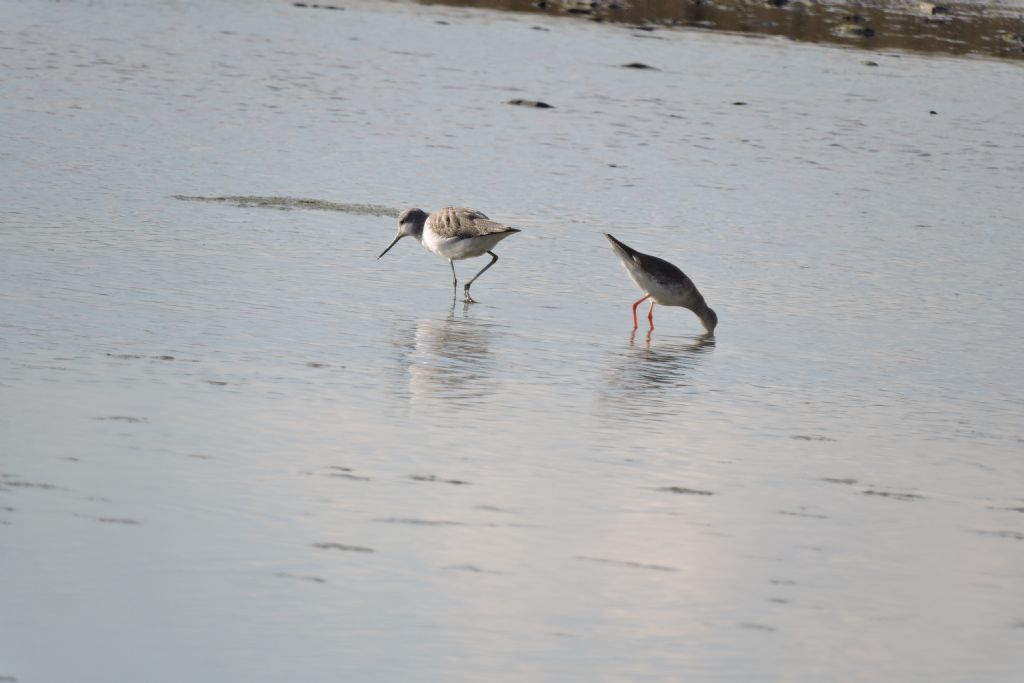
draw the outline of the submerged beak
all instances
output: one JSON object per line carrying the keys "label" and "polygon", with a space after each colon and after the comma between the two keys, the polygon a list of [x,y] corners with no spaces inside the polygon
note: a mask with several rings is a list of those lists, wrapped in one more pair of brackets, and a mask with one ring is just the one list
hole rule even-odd
{"label": "submerged beak", "polygon": [[399,234],[382,253],[378,256],[378,260],[388,252],[401,238],[405,236],[404,234]]}

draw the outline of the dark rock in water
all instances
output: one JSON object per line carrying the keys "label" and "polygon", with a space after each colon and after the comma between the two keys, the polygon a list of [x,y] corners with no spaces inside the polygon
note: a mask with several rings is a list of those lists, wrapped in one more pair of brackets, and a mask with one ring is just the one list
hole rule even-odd
{"label": "dark rock in water", "polygon": [[546,102],[521,99],[508,100],[508,104],[513,105],[540,108],[555,108]]}
{"label": "dark rock in water", "polygon": [[654,67],[640,62],[631,62],[623,65],[621,65],[625,68],[639,69],[658,70]]}
{"label": "dark rock in water", "polygon": [[533,30],[542,31],[551,31],[548,28],[540,26],[531,26],[532,31]]}
{"label": "dark rock in water", "polygon": [[937,111],[933,110],[930,110],[929,113],[931,115],[937,115]]}
{"label": "dark rock in water", "polygon": [[848,21],[837,29],[837,34],[844,37],[858,37],[869,38],[877,35],[877,31],[873,28],[869,26],[862,26],[858,25],[864,19],[858,15],[851,15],[859,20],[855,21]]}
{"label": "dark rock in water", "polygon": [[844,22],[857,24],[866,23],[867,19],[863,16],[858,14],[851,14],[843,17]]}
{"label": "dark rock in water", "polygon": [[289,578],[313,582],[316,583],[326,583],[326,579],[317,576],[309,575],[298,575],[285,572],[276,572],[274,576],[285,578]]}
{"label": "dark rock in water", "polygon": [[888,498],[905,501],[923,500],[924,496],[918,494],[887,491],[867,490],[863,492],[866,495]]}
{"label": "dark rock in water", "polygon": [[876,67],[880,65],[876,62],[871,60],[866,60],[861,62],[863,65],[871,67]]}
{"label": "dark rock in water", "polygon": [[410,475],[410,479],[423,482],[438,482],[456,485],[467,485],[471,482],[455,479],[444,479],[440,478],[435,475]]}
{"label": "dark rock in water", "polygon": [[1024,533],[1011,530],[996,530],[992,531],[986,530],[978,530],[976,534],[986,536],[997,538],[1002,538],[1021,541],[1024,541]]}
{"label": "dark rock in water", "polygon": [[547,9],[550,7],[550,3],[545,0],[539,0],[535,2],[534,1],[533,6],[539,9]]}
{"label": "dark rock in water", "polygon": [[746,106],[747,104],[746,102],[742,101],[736,101],[731,103],[733,104],[731,105],[738,106]]}
{"label": "dark rock in water", "polygon": [[371,548],[344,544],[333,542],[322,542],[318,543],[314,543],[313,547],[320,549],[331,550],[337,550],[347,552],[373,553],[375,551]]}
{"label": "dark rock in water", "polygon": [[707,496],[714,495],[713,491],[693,489],[677,486],[667,486],[659,489],[659,490],[676,494],[689,495],[694,495]]}
{"label": "dark rock in water", "polygon": [[770,6],[777,7],[783,7],[789,4],[789,0],[766,0],[766,4]]}
{"label": "dark rock in water", "polygon": [[944,16],[950,14],[950,10],[947,6],[938,5],[928,2],[921,2],[919,5],[920,10],[926,14],[934,16]]}
{"label": "dark rock in water", "polygon": [[625,568],[632,568],[672,572],[679,571],[674,567],[663,565],[642,563],[628,560],[622,560],[610,558],[583,556],[577,556],[576,559],[581,561],[590,562]]}
{"label": "dark rock in water", "polygon": [[823,481],[831,483],[849,485],[856,484],[858,480],[854,478],[850,478],[846,477],[842,478],[830,477],[825,477],[821,479]]}

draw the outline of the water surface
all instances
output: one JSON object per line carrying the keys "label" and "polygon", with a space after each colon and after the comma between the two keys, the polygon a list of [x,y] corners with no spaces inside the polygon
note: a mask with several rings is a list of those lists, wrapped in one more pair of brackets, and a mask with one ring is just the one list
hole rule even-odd
{"label": "water surface", "polygon": [[[871,53],[794,42],[679,30],[652,41],[600,23],[419,5],[351,3],[332,13],[261,1],[141,5],[99,0],[91,3],[8,2],[0,32],[2,168],[0,200],[0,675],[23,681],[316,681],[1015,680],[1024,664],[1024,510],[1021,233],[1024,138],[1019,64],[1007,62]],[[451,301],[449,266],[405,239],[381,261],[400,207],[468,204],[523,229],[497,249],[502,260],[474,285],[475,306]],[[655,308],[656,329],[631,332],[630,303],[639,297],[600,233],[671,260],[693,277],[722,321],[712,343],[688,311]],[[509,99],[543,99],[552,110],[507,105]],[[459,263],[462,280],[485,262]],[[659,71],[621,68],[634,60]]]}

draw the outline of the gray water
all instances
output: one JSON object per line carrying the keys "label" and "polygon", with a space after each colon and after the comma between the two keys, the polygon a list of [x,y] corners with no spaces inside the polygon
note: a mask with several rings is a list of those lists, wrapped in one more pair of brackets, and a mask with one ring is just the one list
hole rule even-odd
{"label": "gray water", "polygon": [[[278,2],[13,2],[0,13],[0,681],[1018,681],[1024,662],[1024,400],[1022,247],[1024,96],[1020,63],[875,53],[803,44],[679,30],[651,39],[599,24],[450,8],[349,2],[341,12],[302,10]],[[452,303],[449,266],[407,239],[376,261],[393,236],[397,208],[467,204],[524,230],[499,245],[501,260],[472,287],[478,305]],[[600,233],[675,262],[693,278],[721,319],[711,343],[688,310],[656,307],[654,331],[631,332],[630,303],[640,297]],[[546,100],[553,110],[507,105],[515,98]],[[176,197],[256,197],[248,201],[186,201]],[[459,262],[462,281],[486,263]],[[621,68],[636,60],[659,71]]]}

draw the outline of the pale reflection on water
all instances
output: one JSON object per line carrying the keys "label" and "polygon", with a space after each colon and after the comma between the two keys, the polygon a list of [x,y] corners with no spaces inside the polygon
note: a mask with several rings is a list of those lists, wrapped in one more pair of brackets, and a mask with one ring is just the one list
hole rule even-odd
{"label": "pale reflection on water", "polygon": [[602,403],[616,412],[649,422],[662,418],[672,418],[678,415],[681,403],[685,404],[703,385],[698,375],[701,365],[708,360],[716,344],[715,336],[675,337],[660,335],[655,331],[639,329],[630,332],[626,349],[608,355],[607,380],[600,395]]}
{"label": "pale reflection on water", "polygon": [[499,325],[474,319],[472,305],[454,301],[447,316],[441,319],[425,317],[417,320],[411,333],[414,343],[408,360],[409,390],[413,405],[444,403],[447,411],[457,411],[495,392],[496,382],[493,373],[496,360],[490,352],[493,335],[500,332]]}

